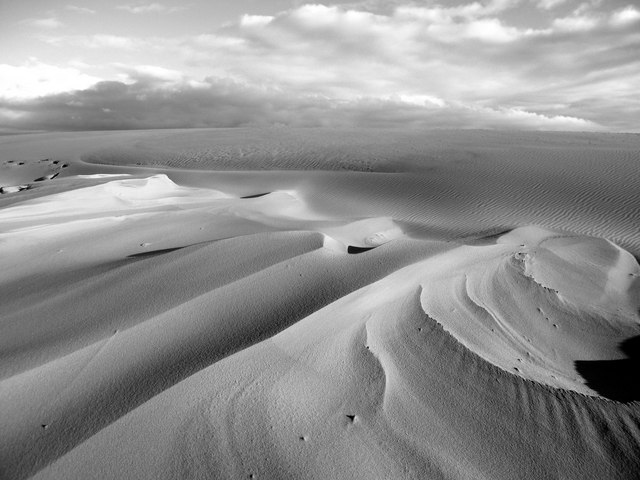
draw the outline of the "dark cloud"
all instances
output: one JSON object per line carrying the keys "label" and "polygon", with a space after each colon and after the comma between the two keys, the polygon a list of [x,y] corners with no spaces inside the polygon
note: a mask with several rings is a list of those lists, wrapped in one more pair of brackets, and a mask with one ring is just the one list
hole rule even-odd
{"label": "dark cloud", "polygon": [[14,127],[22,128],[75,130],[92,129],[125,129],[215,126],[235,126],[259,122],[268,115],[273,96],[250,90],[232,82],[223,80],[204,82],[202,86],[174,85],[170,88],[161,88],[152,81],[141,79],[132,84],[117,82],[100,82],[90,89],[48,96],[17,102],[2,102],[0,107],[20,114],[12,121]]}
{"label": "dark cloud", "polygon": [[169,84],[144,78],[130,84],[119,82],[101,82],[89,89],[26,100],[0,103],[0,113],[3,109],[13,112],[12,118],[0,124],[0,128],[51,130],[89,130],[212,127],[231,127],[251,125],[330,126],[392,126],[510,128],[523,128],[583,130],[595,129],[596,125],[581,120],[562,117],[551,118],[514,109],[471,108],[460,104],[441,105],[408,103],[399,99],[360,98],[348,101],[338,101],[319,96],[293,96],[286,92],[273,89],[258,88],[223,79],[209,79],[194,85],[186,83]]}

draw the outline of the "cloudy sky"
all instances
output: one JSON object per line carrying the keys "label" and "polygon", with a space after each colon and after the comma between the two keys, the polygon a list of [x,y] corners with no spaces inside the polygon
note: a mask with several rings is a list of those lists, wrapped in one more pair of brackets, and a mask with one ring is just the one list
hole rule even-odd
{"label": "cloudy sky", "polygon": [[0,0],[0,131],[156,128],[253,125],[502,128],[560,130],[640,131],[640,7],[637,0],[514,0],[330,1],[314,3],[292,0],[165,0],[151,1],[77,0],[73,3],[49,0]]}

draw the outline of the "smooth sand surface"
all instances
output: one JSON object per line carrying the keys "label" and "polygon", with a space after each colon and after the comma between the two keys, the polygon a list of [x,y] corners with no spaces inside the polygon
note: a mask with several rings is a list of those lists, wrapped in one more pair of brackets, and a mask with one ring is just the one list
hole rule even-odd
{"label": "smooth sand surface", "polygon": [[79,479],[207,478],[324,479],[634,479],[640,470],[640,135],[467,131],[396,132],[387,130],[345,131],[285,128],[39,134],[0,136],[0,478]]}

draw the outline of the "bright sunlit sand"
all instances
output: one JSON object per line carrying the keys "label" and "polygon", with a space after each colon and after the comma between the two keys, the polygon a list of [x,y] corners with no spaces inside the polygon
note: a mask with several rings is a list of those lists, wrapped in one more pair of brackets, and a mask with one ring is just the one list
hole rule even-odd
{"label": "bright sunlit sand", "polygon": [[640,264],[640,136],[631,134],[506,132],[472,130],[240,129],[26,134],[0,137],[0,473],[2,479],[236,478],[611,479],[635,478],[640,468]]}

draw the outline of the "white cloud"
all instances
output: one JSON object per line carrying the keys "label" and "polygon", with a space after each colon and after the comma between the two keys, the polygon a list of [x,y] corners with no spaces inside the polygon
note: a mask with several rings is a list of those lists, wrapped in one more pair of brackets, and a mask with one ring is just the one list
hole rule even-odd
{"label": "white cloud", "polygon": [[172,13],[184,10],[186,7],[172,7],[168,6],[158,3],[150,3],[146,4],[136,4],[134,5],[130,4],[120,5],[116,6],[116,9],[123,10],[133,14],[158,13]]}
{"label": "white cloud", "polygon": [[446,103],[443,99],[430,95],[421,95],[403,95],[388,97],[391,102],[394,98],[398,98],[402,102],[412,105],[425,106],[430,106],[445,107]]}
{"label": "white cloud", "polygon": [[476,39],[491,43],[504,43],[516,40],[523,34],[513,27],[505,27],[498,19],[493,18],[489,19],[484,19],[470,22],[466,30],[466,33],[469,38]]}
{"label": "white cloud", "polygon": [[626,26],[640,21],[640,11],[632,6],[628,6],[623,9],[613,13],[610,20],[610,23],[615,26]]}
{"label": "white cloud", "polygon": [[87,14],[93,14],[97,13],[96,10],[71,4],[69,4],[65,6],[65,10],[71,11],[76,13]]}
{"label": "white cloud", "polygon": [[542,130],[585,131],[592,130],[602,130],[603,127],[587,120],[575,117],[562,115],[545,115],[533,112],[526,111],[519,108],[506,108],[497,110],[485,109],[480,109],[484,114],[485,122],[490,123],[489,118],[496,124],[510,124],[512,128],[526,128]]}
{"label": "white cloud", "polygon": [[246,14],[241,16],[240,22],[240,26],[245,27],[262,26],[266,25],[272,21],[276,17],[272,16],[256,15],[250,15]]}
{"label": "white cloud", "polygon": [[60,47],[78,47],[92,49],[134,50],[147,46],[148,42],[142,39],[134,37],[128,37],[116,35],[100,34],[86,36],[79,35],[55,36],[43,36],[39,38],[48,44]]}
{"label": "white cloud", "polygon": [[129,49],[133,49],[139,45],[139,41],[136,39],[128,37],[113,35],[98,34],[92,36],[88,45],[91,48],[102,48]]}
{"label": "white cloud", "polygon": [[538,7],[545,10],[551,10],[565,3],[566,3],[567,0],[539,0],[538,3]]}
{"label": "white cloud", "polygon": [[35,18],[26,19],[21,23],[34,27],[38,28],[51,29],[61,28],[64,24],[59,20],[56,17],[50,16],[49,17]]}
{"label": "white cloud", "polygon": [[558,31],[567,32],[585,32],[593,29],[599,25],[599,19],[593,16],[581,15],[577,15],[568,17],[558,18],[553,21],[553,25]]}
{"label": "white cloud", "polygon": [[601,4],[603,0],[586,0],[581,3],[573,10],[573,14],[577,16],[583,15],[583,14],[596,11]]}
{"label": "white cloud", "polygon": [[459,19],[471,20],[490,16],[494,16],[508,10],[516,8],[523,0],[493,0],[481,3],[477,1],[452,7],[444,7],[439,5],[433,6],[419,6],[418,4],[402,5],[396,8],[395,12],[398,17],[402,17],[418,19],[438,23],[451,23]]}
{"label": "white cloud", "polygon": [[117,65],[127,76],[130,81],[134,83],[143,79],[148,82],[167,85],[172,84],[180,84],[186,82],[187,78],[182,72],[153,65],[139,65],[135,66]]}
{"label": "white cloud", "polygon": [[14,66],[0,63],[0,98],[18,100],[45,96],[75,90],[85,89],[96,83],[100,79],[85,74],[75,68],[67,68],[50,65],[41,62],[36,59],[32,59],[21,66]]}
{"label": "white cloud", "polygon": [[85,69],[90,68],[93,66],[79,59],[73,59],[75,60],[70,60],[68,63],[69,66],[78,69]]}

